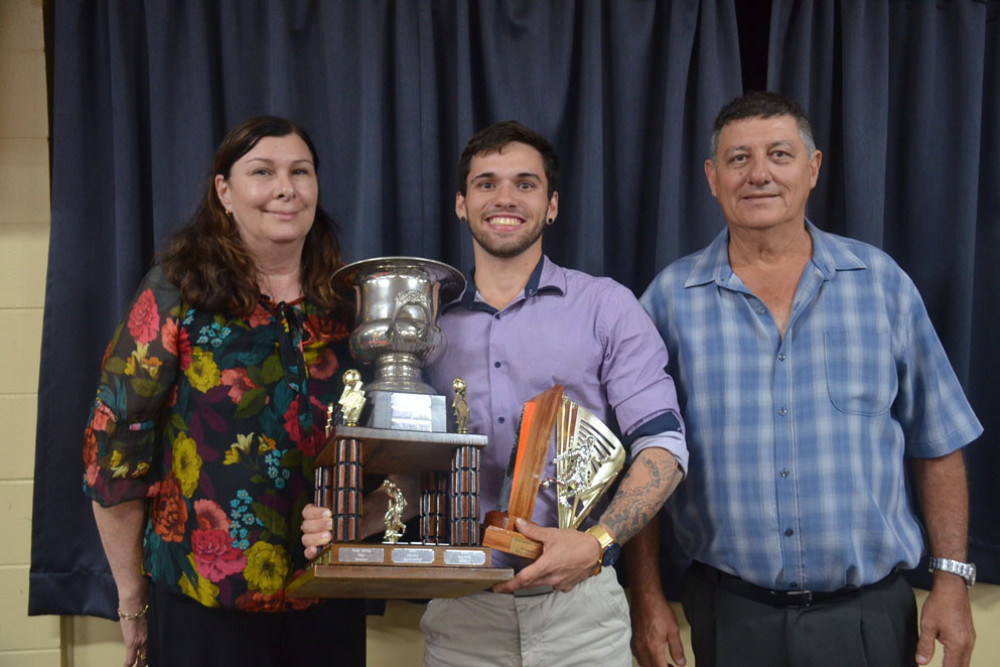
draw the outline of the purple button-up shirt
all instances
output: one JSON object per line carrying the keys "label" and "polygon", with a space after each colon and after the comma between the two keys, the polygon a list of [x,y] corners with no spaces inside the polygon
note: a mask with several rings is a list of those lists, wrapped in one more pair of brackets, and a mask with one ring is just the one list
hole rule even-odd
{"label": "purple button-up shirt", "polygon": [[[438,323],[446,336],[446,348],[440,359],[426,370],[427,381],[452,402],[454,378],[465,379],[470,410],[469,432],[488,435],[489,445],[482,451],[480,473],[480,514],[496,508],[525,401],[558,384],[564,385],[566,396],[586,408],[623,437],[631,458],[647,447],[667,448],[686,470],[687,452],[673,379],[666,373],[667,353],[661,337],[633,294],[618,282],[559,267],[543,256],[522,294],[500,312],[481,300],[471,279],[463,296],[445,307]],[[532,520],[543,526],[558,526],[556,490],[553,486],[539,491]],[[494,566],[519,566],[521,560],[495,551]],[[545,477],[555,477],[553,444]],[[591,515],[590,523],[600,516],[600,506]]]}

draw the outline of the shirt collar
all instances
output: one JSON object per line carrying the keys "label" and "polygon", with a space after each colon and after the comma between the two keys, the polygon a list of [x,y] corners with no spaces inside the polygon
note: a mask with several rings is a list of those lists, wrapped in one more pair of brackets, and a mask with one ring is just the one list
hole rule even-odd
{"label": "shirt collar", "polygon": [[[805,225],[812,239],[813,249],[811,261],[825,281],[835,277],[837,271],[867,269],[866,264],[850,250],[842,237],[821,231],[806,218]],[[727,227],[721,231],[704,252],[699,255],[685,283],[686,288],[713,282],[723,287],[728,287],[734,276],[728,257],[728,246],[729,232]]]}
{"label": "shirt collar", "polygon": [[[540,293],[551,292],[561,295],[565,294],[566,284],[565,273],[543,254],[532,272],[521,296],[512,303],[516,303]],[[466,276],[466,287],[460,298],[454,300],[445,306],[445,310],[459,303],[468,310],[481,310],[493,313],[497,312],[495,308],[486,303],[479,298],[474,279],[474,267]]]}

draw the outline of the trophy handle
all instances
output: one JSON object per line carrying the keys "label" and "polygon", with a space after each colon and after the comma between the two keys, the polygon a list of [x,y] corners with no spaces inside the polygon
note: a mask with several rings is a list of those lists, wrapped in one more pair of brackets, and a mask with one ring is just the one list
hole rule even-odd
{"label": "trophy handle", "polygon": [[398,328],[397,324],[400,314],[405,307],[413,305],[420,307],[424,314],[424,320],[419,329],[416,337],[419,339],[423,338],[428,328],[433,322],[431,310],[426,298],[422,292],[415,290],[407,290],[398,294],[395,299],[394,310],[387,331],[389,338],[395,346],[397,340]]}

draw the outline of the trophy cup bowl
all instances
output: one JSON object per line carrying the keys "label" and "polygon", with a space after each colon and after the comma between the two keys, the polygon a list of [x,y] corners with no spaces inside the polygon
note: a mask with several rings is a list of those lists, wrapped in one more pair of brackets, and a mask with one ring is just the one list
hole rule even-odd
{"label": "trophy cup bowl", "polygon": [[334,274],[334,284],[340,293],[353,296],[356,304],[356,324],[350,339],[351,354],[358,362],[371,366],[375,379],[365,386],[371,392],[400,392],[418,394],[436,394],[434,390],[422,380],[421,370],[424,364],[433,362],[444,346],[444,337],[436,322],[439,305],[451,301],[465,289],[465,279],[459,271],[444,263],[416,257],[385,257],[359,261],[343,267]]}

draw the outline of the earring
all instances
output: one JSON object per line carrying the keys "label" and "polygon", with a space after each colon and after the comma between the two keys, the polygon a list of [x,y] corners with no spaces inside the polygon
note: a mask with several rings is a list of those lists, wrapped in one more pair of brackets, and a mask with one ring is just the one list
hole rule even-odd
{"label": "earring", "polygon": [[554,219],[553,218],[549,218],[548,217],[546,225],[551,225],[554,223]]}
{"label": "earring", "polygon": [[466,217],[464,216],[460,216],[460,218],[459,218],[462,223],[465,223],[466,221]]}

